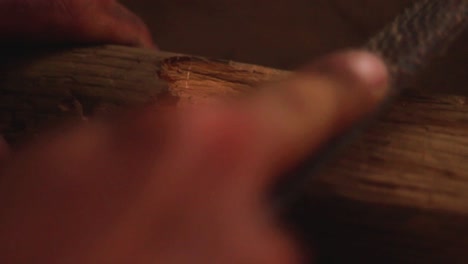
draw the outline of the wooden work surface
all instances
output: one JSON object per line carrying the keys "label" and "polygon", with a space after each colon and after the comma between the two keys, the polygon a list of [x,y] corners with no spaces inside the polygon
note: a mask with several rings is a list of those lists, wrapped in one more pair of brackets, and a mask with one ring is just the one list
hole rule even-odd
{"label": "wooden work surface", "polygon": [[[304,203],[293,210],[296,226],[304,237],[314,242],[320,253],[321,263],[347,263],[352,260],[358,263],[468,263],[468,225],[468,97],[444,94],[418,93],[413,91],[400,99],[392,108],[362,139],[358,141],[335,163],[325,173],[310,178]],[[194,101],[221,96],[247,95],[255,91],[259,84],[287,76],[288,72],[254,65],[177,55],[169,53],[110,46],[57,50],[36,54],[17,53],[2,57],[3,64],[0,68],[0,123],[2,130],[12,142],[18,143],[40,132],[44,126],[69,118],[82,118],[103,108],[124,107],[156,100],[169,94],[184,100]]]}

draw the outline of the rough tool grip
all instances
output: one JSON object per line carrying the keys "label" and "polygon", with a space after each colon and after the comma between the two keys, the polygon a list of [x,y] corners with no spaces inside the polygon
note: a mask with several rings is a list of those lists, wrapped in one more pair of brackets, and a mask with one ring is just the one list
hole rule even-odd
{"label": "rough tool grip", "polygon": [[430,63],[431,59],[436,56],[440,56],[460,34],[466,26],[468,22],[468,0],[421,0],[415,4],[412,8],[406,10],[389,25],[374,37],[365,45],[365,49],[369,50],[381,56],[386,62],[389,68],[392,82],[392,88],[398,90],[405,87],[405,82],[413,76],[418,74],[420,70]]}

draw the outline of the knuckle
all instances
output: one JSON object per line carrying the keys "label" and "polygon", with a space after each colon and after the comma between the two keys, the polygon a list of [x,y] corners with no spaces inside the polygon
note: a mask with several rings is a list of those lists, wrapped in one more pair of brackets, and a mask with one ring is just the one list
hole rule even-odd
{"label": "knuckle", "polygon": [[53,1],[54,10],[60,14],[62,16],[66,18],[75,19],[81,18],[82,16],[86,16],[87,12],[92,8],[93,3],[89,1],[84,0],[53,0],[52,3]]}
{"label": "knuckle", "polygon": [[243,149],[248,148],[249,145],[255,130],[255,126],[253,120],[248,116],[241,113],[234,113],[220,118],[216,124],[220,126],[212,132],[214,133],[213,141],[221,148],[229,147],[232,150],[236,150],[242,152]]}
{"label": "knuckle", "polygon": [[48,0],[46,1],[41,1],[44,3],[44,7],[48,7],[52,12],[55,12],[66,18],[77,19],[85,17],[91,20],[91,16],[99,12],[103,13],[107,8],[109,8],[114,1],[108,0]]}
{"label": "knuckle", "polygon": [[207,153],[211,153],[217,158],[226,158],[225,155],[233,159],[243,154],[253,144],[249,144],[252,140],[255,129],[255,124],[250,116],[239,111],[235,110],[233,111],[220,111],[223,113],[218,113],[208,117],[202,116],[201,118],[202,122],[196,122],[195,128],[193,132],[195,134],[193,139],[203,146],[207,151]]}

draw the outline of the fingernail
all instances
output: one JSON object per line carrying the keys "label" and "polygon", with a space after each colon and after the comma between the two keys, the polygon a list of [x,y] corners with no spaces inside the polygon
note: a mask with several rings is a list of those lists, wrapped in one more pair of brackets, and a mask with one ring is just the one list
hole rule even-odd
{"label": "fingernail", "polygon": [[364,52],[352,52],[347,55],[347,60],[349,69],[364,86],[374,90],[380,94],[387,86],[388,75],[388,71],[386,66],[382,60],[376,56],[370,53]]}
{"label": "fingernail", "polygon": [[343,78],[347,81],[353,82],[353,84],[368,90],[374,95],[378,97],[382,97],[386,93],[388,85],[388,69],[382,59],[377,56],[365,51],[349,51],[332,55],[320,60],[311,67],[312,70],[317,70],[322,73],[333,75],[333,77]]}

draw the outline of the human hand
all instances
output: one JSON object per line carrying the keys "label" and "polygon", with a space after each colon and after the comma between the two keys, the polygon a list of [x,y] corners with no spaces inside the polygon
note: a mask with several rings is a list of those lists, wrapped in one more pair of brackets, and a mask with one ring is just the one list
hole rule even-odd
{"label": "human hand", "polygon": [[0,263],[223,263],[298,263],[303,260],[298,246],[272,215],[268,197],[269,189],[277,177],[307,154],[313,153],[325,141],[374,108],[387,90],[386,70],[381,61],[368,54],[359,52],[346,52],[322,59],[283,82],[266,87],[260,94],[246,101],[223,105],[164,111],[151,107],[127,115],[116,121],[91,120],[86,123],[57,131],[10,155],[1,171],[0,198]]}
{"label": "human hand", "polygon": [[[143,48],[156,48],[148,28],[141,19],[126,8],[116,0],[0,0],[0,44],[21,44],[29,46],[56,44],[115,44],[135,46]],[[0,160],[9,153],[9,145],[0,135]]]}
{"label": "human hand", "polygon": [[86,44],[97,43],[129,45],[150,48],[155,47],[148,29],[138,17],[115,0],[0,0],[0,43],[19,42],[32,45],[57,43],[62,44],[77,43]]}

